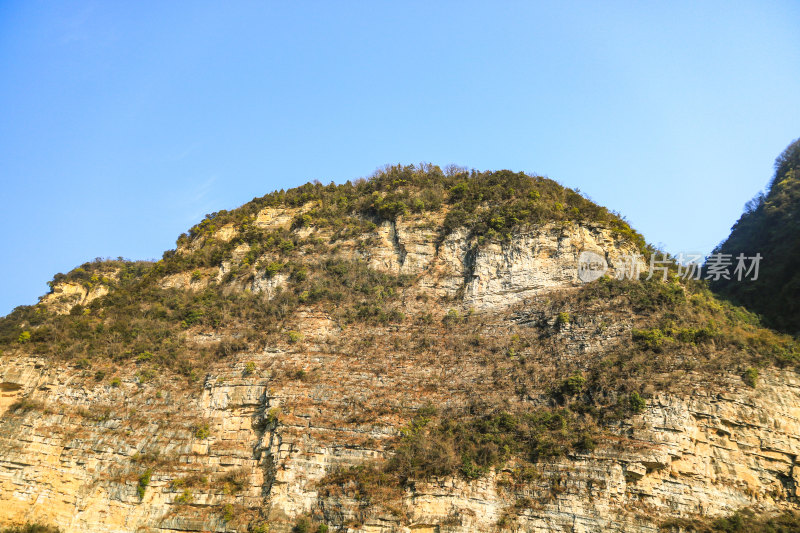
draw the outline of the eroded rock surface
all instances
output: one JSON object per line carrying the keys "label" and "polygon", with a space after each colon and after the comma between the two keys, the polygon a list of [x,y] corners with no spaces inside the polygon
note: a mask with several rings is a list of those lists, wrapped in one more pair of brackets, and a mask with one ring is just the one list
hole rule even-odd
{"label": "eroded rock surface", "polygon": [[[757,391],[732,375],[725,387],[702,387],[702,376],[686,375],[694,385],[682,393],[654,393],[643,412],[613,426],[594,451],[539,462],[524,484],[517,480],[514,460],[474,481],[455,476],[422,480],[402,488],[397,500],[366,502],[322,490],[319,483],[328,473],[386,458],[413,410],[428,405],[464,405],[477,396],[522,409],[541,400],[502,381],[519,358],[513,352],[448,358],[430,349],[411,349],[428,334],[422,326],[347,327],[311,305],[295,314],[294,327],[303,336],[230,357],[187,386],[186,378],[145,378],[133,367],[120,369],[120,381],[97,380],[90,371],[17,353],[3,354],[0,370],[0,524],[40,521],[57,524],[65,533],[213,531],[245,531],[257,517],[270,523],[270,531],[288,531],[300,516],[320,516],[336,530],[357,532],[592,531],[656,531],[663,519],[728,513],[743,507],[775,509],[796,504],[800,485],[800,381],[791,370],[763,370]],[[548,309],[548,295],[580,286],[578,257],[588,251],[606,259],[607,275],[619,276],[618,263],[637,249],[606,227],[564,223],[521,228],[507,240],[483,242],[461,230],[441,238],[431,217],[402,218],[377,225],[372,234],[341,240],[331,256],[362,259],[377,270],[414,277],[408,307],[443,298],[466,313],[475,313],[487,335],[506,336],[526,328],[544,328],[562,358],[601,357],[630,340],[631,323],[589,313],[560,324]],[[213,281],[223,283],[249,250],[241,245],[220,268],[164,276],[161,287],[200,290]],[[245,281],[232,281],[230,289],[262,294],[269,300],[290,281],[286,271],[267,272],[263,265],[273,259],[267,254],[246,263],[253,275]],[[62,313],[101,294],[65,284],[42,302]],[[302,209],[268,209],[254,217],[259,227],[288,229]],[[230,242],[236,229],[225,225],[215,238]],[[197,345],[216,340],[211,333],[197,333]],[[322,229],[313,235],[331,237]],[[364,339],[353,351],[354,339]]]}

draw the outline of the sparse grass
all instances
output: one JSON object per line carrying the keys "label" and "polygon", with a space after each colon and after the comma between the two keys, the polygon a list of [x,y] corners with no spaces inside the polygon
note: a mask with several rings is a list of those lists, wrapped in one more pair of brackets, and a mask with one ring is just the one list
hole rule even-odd
{"label": "sparse grass", "polygon": [[[37,356],[72,361],[82,365],[134,361],[149,368],[136,370],[141,382],[157,379],[165,370],[184,375],[193,383],[208,365],[279,335],[284,323],[300,305],[321,305],[344,322],[382,324],[404,320],[403,314],[397,309],[398,289],[407,286],[411,279],[375,271],[361,261],[326,259],[319,262],[291,266],[294,272],[303,272],[302,276],[294,276],[289,286],[270,301],[257,294],[226,291],[222,285],[211,285],[201,290],[162,289],[158,284],[158,277],[152,273],[118,284],[110,294],[91,303],[92,314],[58,315],[45,312],[39,307],[21,307],[0,321],[0,343],[22,346]],[[185,330],[213,331],[224,335],[218,345],[196,345]],[[30,338],[22,345],[17,342],[21,323],[31,325]],[[285,339],[293,345],[302,341],[303,333],[289,329]],[[240,338],[241,324],[247,324],[248,337]],[[123,381],[116,375],[109,384],[117,388]],[[96,370],[96,379],[101,380],[107,375],[104,370]]]}
{"label": "sparse grass", "polygon": [[384,500],[399,499],[398,490],[416,480],[434,477],[459,476],[468,479],[477,479],[512,459],[529,463],[561,457],[574,451],[591,451],[597,444],[587,434],[578,414],[563,408],[546,408],[516,413],[488,410],[481,413],[481,405],[474,404],[461,411],[449,411],[441,413],[432,408],[421,409],[403,431],[403,435],[387,462],[363,465],[331,473],[320,482],[323,492],[340,491],[353,498],[370,501],[380,494]]}
{"label": "sparse grass", "polygon": [[199,473],[193,473],[186,476],[174,479],[171,483],[171,489],[176,490],[186,488],[202,487],[208,485],[209,480],[206,475]]}
{"label": "sparse grass", "polygon": [[249,470],[246,468],[240,468],[238,469],[232,470],[218,476],[215,481],[215,485],[222,488],[225,494],[235,494],[243,490],[247,485],[249,478]]}
{"label": "sparse grass", "polygon": [[637,387],[642,389],[655,375],[664,375],[682,370],[702,371],[713,377],[723,371],[743,374],[746,368],[757,368],[763,365],[800,368],[800,347],[794,338],[760,327],[757,317],[745,310],[715,298],[703,284],[647,281],[620,281],[603,278],[586,285],[570,305],[587,307],[601,300],[627,310],[635,324],[631,331],[632,344],[596,362],[589,378],[595,388],[619,390],[619,386],[611,385],[625,372],[628,381],[638,383]]}
{"label": "sparse grass", "polygon": [[574,450],[584,426],[578,416],[569,409],[557,408],[541,408],[525,412],[513,413],[489,410],[482,413],[479,405],[468,406],[464,413],[446,412],[438,416],[417,415],[404,433],[403,439],[386,466],[388,472],[396,473],[402,481],[438,476],[460,475],[468,479],[475,479],[483,476],[493,467],[500,466],[513,457],[532,462],[563,456]]}
{"label": "sparse grass", "polygon": [[775,533],[795,533],[800,532],[800,514],[796,511],[787,511],[757,514],[749,509],[743,509],[723,518],[711,519],[673,519],[662,522],[660,530],[666,532],[673,532],[680,531],[696,533],[747,533],[752,532]]}
{"label": "sparse grass", "polygon": [[379,503],[385,501],[396,501],[402,497],[402,488],[396,476],[388,471],[381,465],[368,463],[334,471],[326,475],[318,484],[323,494],[328,495],[341,494],[365,503]]}
{"label": "sparse grass", "polygon": [[[653,282],[630,282],[605,279],[585,286],[581,291],[556,296],[546,304],[553,309],[570,309],[576,315],[591,317],[601,312],[598,322],[609,322],[609,317],[630,322],[632,331],[602,357],[566,359],[554,364],[551,354],[564,348],[541,321],[538,343],[514,333],[509,340],[497,342],[480,325],[464,323],[455,312],[446,314],[442,326],[448,332],[444,340],[421,338],[423,352],[432,350],[447,361],[446,352],[452,348],[453,360],[476,361],[488,355],[487,372],[492,371],[499,388],[513,386],[529,396],[545,393],[548,400],[526,405],[524,409],[507,409],[491,401],[438,412],[421,410],[410,421],[386,462],[329,475],[321,485],[338,487],[353,496],[368,498],[371,491],[391,485],[393,479],[401,485],[432,477],[453,476],[475,479],[512,460],[528,464],[579,453],[588,453],[603,446],[608,426],[646,411],[655,382],[661,392],[679,391],[693,385],[673,376],[683,376],[687,362],[722,380],[740,365],[769,360],[774,364],[785,364],[796,359],[796,348],[792,340],[760,328],[745,311],[720,303],[702,285]],[[506,354],[502,360],[491,354]]]}

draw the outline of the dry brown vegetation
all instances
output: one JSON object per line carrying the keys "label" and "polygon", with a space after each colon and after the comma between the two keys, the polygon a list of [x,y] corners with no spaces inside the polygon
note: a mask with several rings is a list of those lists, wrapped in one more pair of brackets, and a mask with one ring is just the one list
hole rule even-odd
{"label": "dry brown vegetation", "polygon": [[[634,446],[611,430],[644,410],[655,394],[730,386],[730,375],[742,376],[741,386],[758,387],[758,370],[771,366],[796,367],[800,358],[796,340],[762,328],[754,315],[716,299],[704,285],[680,281],[620,281],[604,278],[577,289],[551,293],[502,312],[482,314],[463,309],[460,300],[432,298],[416,287],[416,279],[376,271],[361,261],[336,255],[336,241],[347,235],[369,233],[377,221],[407,212],[446,209],[443,234],[461,225],[485,239],[502,239],[517,226],[542,220],[602,221],[643,247],[640,238],[612,214],[548,180],[510,173],[480,173],[394,168],[370,181],[338,187],[315,184],[261,198],[234,212],[214,214],[181,239],[182,252],[170,252],[158,263],[90,263],[55,281],[107,284],[111,292],[66,315],[53,314],[44,306],[21,307],[0,321],[0,344],[4,351],[33,355],[47,365],[72,364],[87,388],[103,389],[108,406],[66,412],[86,425],[125,421],[127,431],[143,428],[149,420],[112,405],[126,393],[160,413],[153,432],[168,430],[180,438],[208,441],[215,451],[236,444],[213,441],[217,421],[170,409],[162,396],[198,394],[201,382],[235,374],[283,394],[281,407],[265,417],[268,428],[304,432],[310,427],[358,428],[403,427],[399,436],[374,442],[367,431],[315,437],[320,444],[357,445],[387,452],[385,460],[332,472],[319,483],[322,494],[340,494],[399,514],[402,491],[416,481],[449,475],[473,480],[502,465],[514,465],[512,484],[531,483],[536,476],[537,463],[592,453],[597,448]],[[160,455],[156,438],[117,474],[138,479],[147,472],[171,476],[173,489],[188,503],[193,488],[236,494],[249,482],[243,470],[215,476],[178,469],[176,457]],[[317,206],[295,221],[295,228],[319,227],[334,230],[328,243],[292,230],[263,231],[252,226],[252,216],[264,206],[298,206],[314,201]],[[240,264],[233,267],[221,283],[205,281],[196,290],[161,287],[166,274],[196,270],[198,281],[242,244],[249,247]],[[255,270],[267,276],[287,275],[287,284],[271,298],[241,290]],[[49,408],[24,397],[8,411],[12,421]],[[213,233],[227,223],[239,230],[232,242],[216,241]],[[544,480],[548,494],[563,490],[560,484]]]}

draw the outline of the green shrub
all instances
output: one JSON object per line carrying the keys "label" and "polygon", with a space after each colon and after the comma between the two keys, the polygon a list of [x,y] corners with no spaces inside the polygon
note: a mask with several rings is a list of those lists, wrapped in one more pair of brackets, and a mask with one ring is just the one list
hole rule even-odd
{"label": "green shrub", "polygon": [[30,342],[31,338],[31,333],[28,331],[24,331],[19,334],[17,341],[22,344]]}
{"label": "green shrub", "polygon": [[596,448],[597,444],[593,437],[587,433],[583,433],[574,443],[573,447],[577,450],[584,452],[593,452]]}
{"label": "green shrub", "polygon": [[697,344],[711,340],[717,335],[716,331],[711,327],[706,326],[701,328],[695,328],[691,327],[687,328],[681,328],[671,333],[676,339],[684,343]]}
{"label": "green shrub", "polygon": [[137,492],[140,500],[144,499],[145,492],[150,483],[152,474],[152,469],[147,469],[138,477]]}
{"label": "green shrub", "polygon": [[189,504],[194,500],[193,495],[191,491],[186,487],[181,494],[176,497],[174,501],[175,503],[184,505]]}
{"label": "green shrub", "polygon": [[563,396],[573,396],[579,393],[583,390],[586,380],[581,374],[575,374],[562,381],[557,391]]}
{"label": "green shrub", "polygon": [[306,517],[302,517],[296,522],[292,530],[293,533],[312,533],[312,525],[310,519]]}
{"label": "green shrub", "polygon": [[307,267],[296,267],[293,271],[290,277],[291,280],[297,283],[301,283],[307,279],[309,274],[309,271]]}
{"label": "green shrub", "polygon": [[232,521],[235,517],[234,509],[233,505],[229,504],[225,504],[222,509],[222,517],[223,521],[228,522]]}
{"label": "green shrub", "polygon": [[199,309],[189,309],[184,313],[184,317],[180,324],[182,328],[186,329],[200,322],[204,315],[204,311]]}
{"label": "green shrub", "polygon": [[142,351],[136,358],[137,363],[138,362],[145,362],[149,361],[154,357],[153,353],[152,353],[148,351]]}
{"label": "green shrub", "polygon": [[210,435],[210,431],[208,423],[204,423],[196,428],[194,434],[195,438],[202,440],[207,439]]}
{"label": "green shrub", "polygon": [[312,225],[313,220],[312,216],[306,213],[307,214],[299,214],[293,219],[292,226],[294,228],[308,227]]}
{"label": "green shrub", "polygon": [[467,194],[469,190],[469,186],[467,182],[462,182],[457,184],[450,188],[450,201],[452,202],[460,200],[464,198]]}
{"label": "green shrub", "polygon": [[270,425],[278,424],[279,420],[280,412],[281,412],[279,407],[271,407],[267,412],[265,418],[265,422]]}
{"label": "green shrub", "polygon": [[666,339],[664,332],[657,328],[652,329],[633,329],[631,333],[633,341],[643,347],[655,351],[660,351]]}
{"label": "green shrub", "polygon": [[143,369],[137,372],[136,376],[140,383],[146,383],[154,379],[157,375],[155,370],[147,368],[149,369]]}
{"label": "green shrub", "polygon": [[282,270],[285,265],[284,263],[274,262],[269,262],[265,267],[265,277],[271,278],[281,270]]}
{"label": "green shrub", "polygon": [[634,391],[630,393],[628,400],[630,410],[634,413],[639,413],[643,412],[646,408],[646,400],[639,395],[639,393]]}
{"label": "green shrub", "polygon": [[742,377],[745,383],[752,388],[756,388],[759,375],[759,371],[755,368],[750,367],[746,369]]}
{"label": "green shrub", "polygon": [[442,322],[447,325],[454,324],[462,321],[462,317],[458,310],[454,309],[449,309],[445,316],[443,317]]}
{"label": "green shrub", "polygon": [[244,370],[244,374],[246,375],[250,375],[254,373],[256,369],[256,364],[252,361],[250,361],[245,364]]}

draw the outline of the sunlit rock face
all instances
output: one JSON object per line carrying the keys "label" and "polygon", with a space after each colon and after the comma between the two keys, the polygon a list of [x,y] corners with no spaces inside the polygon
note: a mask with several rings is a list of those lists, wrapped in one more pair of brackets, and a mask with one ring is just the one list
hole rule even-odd
{"label": "sunlit rock face", "polygon": [[[690,386],[667,393],[652,390],[645,410],[608,426],[595,449],[536,462],[522,482],[518,472],[524,466],[513,458],[472,480],[459,475],[433,476],[362,497],[326,489],[325,476],[352,466],[377,463],[390,457],[414,410],[431,404],[442,410],[480,400],[509,409],[523,409],[547,402],[546,391],[536,391],[508,378],[526,356],[531,384],[551,370],[549,363],[600,360],[631,342],[632,314],[605,301],[562,320],[550,307],[552,297],[582,287],[581,256],[591,252],[595,270],[613,278],[625,274],[618,268],[637,253],[636,247],[603,225],[564,223],[521,227],[506,239],[483,240],[461,229],[441,237],[441,212],[377,224],[371,232],[343,240],[313,256],[362,260],[378,271],[411,277],[402,298],[409,317],[400,324],[346,324],[314,305],[302,306],[290,319],[294,336],[220,359],[199,376],[144,376],[141,362],[120,362],[115,381],[97,377],[95,370],[15,352],[2,354],[0,369],[0,525],[34,522],[55,524],[66,533],[251,531],[267,523],[271,532],[289,532],[306,516],[337,531],[361,532],[596,531],[658,531],[660,523],[673,518],[723,515],[743,507],[777,509],[794,505],[800,489],[800,382],[791,370],[762,370],[757,391],[732,374],[723,387]],[[261,257],[244,261],[248,250],[240,246],[215,270],[164,275],[159,282],[162,289],[200,291],[218,282],[232,293],[260,294],[269,302],[293,283],[287,271],[268,273]],[[99,296],[102,288],[62,285],[40,304],[62,314]],[[254,218],[259,227],[289,229],[303,209],[266,209]],[[474,321],[474,338],[449,332],[445,320],[452,309]],[[186,329],[198,350],[219,341],[224,333]],[[503,347],[471,351],[445,346],[451,341]],[[530,347],[512,351],[504,343],[515,336],[532,339]],[[301,228],[293,230],[325,241],[332,235],[325,229]],[[227,243],[237,235],[234,226],[224,226],[215,237]],[[707,378],[688,370],[685,379],[695,385]],[[536,342],[553,348],[536,361]],[[177,252],[188,253],[198,245],[190,242]],[[426,322],[412,318],[428,314],[434,318]]]}

